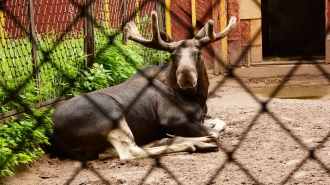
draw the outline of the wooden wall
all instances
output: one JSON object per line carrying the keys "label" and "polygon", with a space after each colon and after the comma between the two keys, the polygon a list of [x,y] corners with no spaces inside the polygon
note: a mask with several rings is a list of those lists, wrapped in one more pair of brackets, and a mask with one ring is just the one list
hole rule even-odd
{"label": "wooden wall", "polygon": [[[170,5],[171,25],[171,38],[176,41],[189,38],[193,38],[192,17],[191,0],[172,0]],[[196,0],[196,13],[197,27],[197,31],[201,29],[206,23],[210,19],[212,19],[212,0]],[[213,68],[213,59],[214,53],[211,45],[210,45],[202,49],[202,56],[204,60],[205,64],[208,69]]]}

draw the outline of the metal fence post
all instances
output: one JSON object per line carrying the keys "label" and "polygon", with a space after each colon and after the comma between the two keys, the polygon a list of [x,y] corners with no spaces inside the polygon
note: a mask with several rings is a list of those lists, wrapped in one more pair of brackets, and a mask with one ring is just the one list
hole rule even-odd
{"label": "metal fence post", "polygon": [[[164,25],[163,16],[164,18],[162,11],[162,10],[164,7],[164,0],[155,0],[155,11],[157,12],[158,18],[158,25],[160,30],[164,30]],[[159,65],[163,65],[164,64],[164,60],[161,54],[160,54],[160,58]],[[160,51],[157,52],[160,53],[162,52]]]}
{"label": "metal fence post", "polygon": [[[34,65],[33,70],[33,72],[35,76],[35,78],[37,89],[40,89],[40,77],[39,73],[38,58],[37,47],[36,38],[35,23],[34,21],[33,0],[29,0],[28,14],[29,18],[30,25],[29,26],[30,30],[29,28],[30,33],[29,35],[31,44],[32,60]],[[38,108],[41,104],[42,100],[42,98],[40,98],[38,104]],[[39,96],[40,94],[40,90],[38,92]]]}
{"label": "metal fence post", "polygon": [[93,15],[92,0],[85,0],[84,3],[84,21],[84,30],[85,34],[84,43],[85,51],[88,56],[87,61],[87,67],[92,67],[95,60],[95,49],[94,32]]}
{"label": "metal fence post", "polygon": [[122,7],[122,29],[123,35],[122,33],[123,37],[122,35],[122,41],[123,45],[126,45],[126,40],[127,42],[126,36],[126,32],[125,34],[124,29],[126,22],[126,0],[123,0]]}
{"label": "metal fence post", "polygon": [[164,30],[163,16],[162,12],[163,6],[163,0],[155,0],[155,9],[157,13],[158,17],[158,22],[159,28],[160,30]]}

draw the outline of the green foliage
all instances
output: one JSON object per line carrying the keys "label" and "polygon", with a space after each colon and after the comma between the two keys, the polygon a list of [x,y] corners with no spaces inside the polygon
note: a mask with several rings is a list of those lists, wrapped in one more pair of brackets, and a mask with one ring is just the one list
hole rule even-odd
{"label": "green foliage", "polygon": [[82,34],[76,34],[72,33],[69,38],[67,34],[64,39],[57,38],[54,31],[51,32],[38,37],[38,44],[39,48],[38,53],[38,57],[40,69],[40,92],[43,100],[54,98],[60,95],[67,95],[72,96],[77,90],[77,80],[80,74],[79,71],[84,68],[87,57],[83,49],[84,41]]}
{"label": "green foliage", "polygon": [[[126,46],[121,45],[118,41],[111,42],[111,38],[107,37],[103,37],[104,40],[100,40],[104,47],[98,47],[97,61],[90,70],[82,67],[85,62],[87,55],[81,54],[70,55],[71,50],[64,45],[73,44],[82,44],[79,39],[73,39],[55,44],[46,44],[57,39],[53,37],[47,37],[43,40],[39,42],[39,48],[38,52],[40,71],[40,89],[38,87],[33,75],[33,66],[30,61],[27,69],[23,68],[26,61],[8,61],[8,63],[1,63],[0,70],[2,70],[4,75],[0,77],[0,104],[1,112],[6,112],[14,108],[22,108],[28,105],[35,104],[41,99],[46,100],[64,94],[71,96],[111,86],[121,82],[133,75],[142,66],[143,58],[131,50]],[[37,157],[43,153],[41,146],[49,143],[46,134],[51,132],[52,125],[50,117],[52,111],[48,110],[41,112],[36,110],[31,114],[24,114],[23,118],[16,120],[12,119],[5,124],[0,126],[0,177],[6,177],[13,174],[14,168],[17,165],[34,161]],[[10,62],[23,67],[19,68],[11,67]],[[3,49],[13,50],[13,47]],[[20,48],[26,50],[29,48]],[[23,74],[18,76],[14,74]]]}
{"label": "green foliage", "polygon": [[[41,100],[46,100],[55,98],[61,95],[72,96],[88,91],[95,90],[101,87],[105,87],[105,80],[100,80],[101,76],[94,69],[94,74],[87,74],[85,64],[87,56],[84,52],[84,39],[82,32],[66,34],[64,38],[59,38],[54,30],[45,33],[37,35],[37,49],[40,80],[35,80],[35,75],[33,71],[34,66],[32,60],[31,45],[28,38],[18,39],[12,39],[6,32],[5,39],[5,43],[0,45],[0,60],[5,61],[0,63],[0,104],[0,114],[13,109],[21,108],[26,105],[38,103]],[[128,41],[124,47],[119,41],[123,35],[116,29],[105,30],[95,29],[97,61],[96,62],[102,65],[106,73],[110,75],[110,78],[104,76],[108,82],[107,86],[114,85],[122,82],[134,74],[140,67],[148,65],[155,65],[168,62],[169,58],[167,53],[144,47],[132,41]],[[151,34],[150,26],[151,20],[147,15],[136,20],[144,37],[150,38]],[[99,75],[95,79],[91,80],[93,75]],[[98,80],[103,85],[96,85]],[[86,75],[88,80],[81,80],[81,78],[85,79]],[[13,91],[16,97],[12,97]]]}
{"label": "green foliage", "polygon": [[[47,100],[57,97],[61,95],[72,96],[118,84],[124,81],[133,75],[143,66],[154,64],[158,65],[160,60],[164,63],[168,62],[168,57],[167,53],[143,47],[132,41],[128,41],[126,45],[122,45],[119,40],[123,35],[116,30],[112,30],[106,31],[95,29],[96,37],[96,62],[91,69],[84,68],[87,56],[83,50],[83,35],[79,34],[75,35],[71,35],[59,40],[54,31],[41,35],[37,35],[37,48],[40,81],[35,80],[35,75],[33,71],[34,66],[32,62],[31,45],[28,38],[13,40],[6,36],[6,44],[0,44],[0,60],[5,62],[0,62],[0,107],[0,113],[8,112],[13,109],[22,108],[32,104],[36,104],[41,100]],[[42,145],[49,144],[46,135],[50,134],[52,130],[52,123],[50,117],[52,113],[53,109],[47,109],[42,111],[34,110],[28,114],[24,114],[21,119],[12,119],[5,124],[0,126],[0,177],[6,177],[13,174],[14,168],[17,164],[31,162],[36,160],[39,155],[43,154]],[[146,16],[139,19],[140,30],[149,30],[150,19]],[[144,35],[150,38],[150,31],[145,31]]]}
{"label": "green foliage", "polygon": [[35,161],[37,157],[44,153],[42,147],[43,144],[49,144],[48,138],[45,136],[52,133],[52,122],[49,116],[53,113],[53,109],[45,109],[41,111],[39,110],[33,110],[31,114],[24,114],[22,119],[15,119],[13,118],[5,123],[6,124],[0,126],[0,177],[6,177],[13,174],[14,167],[21,163],[26,163]]}
{"label": "green foliage", "polygon": [[[143,58],[143,66],[152,65],[159,65],[164,63],[168,63],[170,59],[168,53],[164,51],[160,51],[155,49],[148,48],[138,44],[136,44],[132,41],[128,41],[127,44],[127,48],[133,51]],[[141,33],[141,35],[150,40],[152,36],[151,25],[152,22],[150,17],[146,14],[146,15],[140,18],[137,18],[136,22],[140,28],[139,29]]]}
{"label": "green foliage", "polygon": [[10,84],[5,88],[1,88],[0,86],[0,101],[2,102],[10,100],[8,103],[1,103],[0,106],[0,113],[2,112],[6,112],[10,110],[14,107],[15,108],[22,108],[29,105],[37,103],[40,100],[41,96],[34,80],[27,80],[25,84],[22,89],[17,89],[17,87],[12,84]]}
{"label": "green foliage", "polygon": [[121,45],[118,41],[113,41],[113,44],[107,46],[105,50],[104,49],[102,53],[99,53],[96,59],[96,63],[103,65],[104,69],[108,70],[108,72],[110,75],[112,80],[110,81],[110,85],[114,85],[122,82],[130,77],[136,73],[136,71],[142,67],[143,60],[141,56],[138,55],[134,52],[130,50],[125,46]]}
{"label": "green foliage", "polygon": [[33,71],[34,66],[32,61],[31,46],[30,41],[26,38],[14,40],[15,39],[10,39],[10,36],[6,37],[5,44],[0,44],[0,57],[4,62],[0,63],[0,93],[0,113],[6,112],[13,109],[21,108],[24,106],[37,103],[41,100],[46,100],[55,98],[61,95],[67,95],[72,96],[77,90],[77,81],[79,74],[80,76],[79,70],[83,68],[87,56],[83,50],[83,35],[71,35],[72,38],[58,39],[55,34],[55,31],[37,36],[37,47],[39,74],[39,89]]}
{"label": "green foliage", "polygon": [[93,68],[88,71],[82,70],[83,75],[81,83],[85,89],[86,88],[89,91],[91,91],[104,88],[109,87],[109,84],[114,81],[111,77],[110,74],[110,70],[108,70],[104,69],[102,64],[94,63],[93,66]]}

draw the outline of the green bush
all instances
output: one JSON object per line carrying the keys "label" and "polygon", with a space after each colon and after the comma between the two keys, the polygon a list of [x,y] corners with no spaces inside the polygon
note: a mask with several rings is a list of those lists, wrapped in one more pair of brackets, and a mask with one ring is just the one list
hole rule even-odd
{"label": "green bush", "polygon": [[109,85],[113,80],[110,75],[110,70],[108,70],[104,69],[102,64],[94,63],[93,66],[94,67],[89,70],[91,71],[82,70],[82,76],[80,84],[82,84],[83,87],[81,91],[83,92],[86,91],[91,91],[100,89],[104,88],[109,87]]}
{"label": "green bush", "polygon": [[[96,39],[98,44],[96,44],[96,61],[90,70],[84,67],[87,56],[83,51],[83,38],[78,36],[58,42],[55,36],[55,32],[38,37],[38,49],[40,76],[40,88],[37,88],[37,83],[34,79],[30,44],[28,39],[14,40],[5,45],[0,45],[0,58],[9,60],[0,64],[0,101],[0,113],[8,112],[13,109],[21,108],[25,108],[29,105],[38,103],[40,99],[45,100],[57,97],[60,95],[73,96],[115,85],[124,81],[136,73],[141,67],[152,64],[158,64],[159,60],[163,59],[167,60],[168,56],[165,52],[161,52],[138,45],[132,41],[128,41],[127,45],[122,45],[119,40],[121,37],[121,33],[113,32],[111,36],[96,29]],[[0,126],[0,177],[6,177],[13,174],[15,166],[23,163],[27,163],[35,161],[37,157],[43,154],[42,146],[49,143],[48,138],[46,136],[52,132],[52,122],[50,116],[54,109],[46,109],[42,110],[33,110],[32,113],[24,114],[22,118],[18,119],[13,118],[5,124]],[[143,27],[143,21],[149,21],[144,17],[140,22]],[[16,61],[11,61],[14,57]],[[19,67],[11,67],[15,65]]]}
{"label": "green bush", "polygon": [[[34,80],[31,46],[30,42],[28,38],[18,39],[11,39],[10,35],[5,36],[6,39],[5,44],[0,44],[0,58],[7,62],[0,62],[0,104],[0,113],[8,112],[13,109],[21,108],[26,105],[35,104],[42,100],[48,100],[62,95],[71,96],[117,84],[122,82],[134,74],[143,66],[152,65],[157,65],[168,62],[169,58],[166,52],[156,50],[144,47],[132,41],[128,41],[126,45],[122,45],[119,40],[123,37],[118,29],[106,30],[95,29],[96,53],[97,53],[96,62],[100,66],[92,66],[99,69],[88,70],[84,67],[87,56],[84,52],[83,47],[84,43],[82,31],[75,35],[74,33],[61,39],[57,38],[55,30],[37,36],[38,56],[40,82],[39,89],[36,80]],[[151,36],[149,25],[151,21],[147,15],[137,20],[144,36],[148,38]],[[108,74],[103,74],[99,73],[100,70]],[[18,97],[12,97],[13,92]],[[105,76],[110,74],[110,77]],[[99,83],[103,85],[96,85]]]}
{"label": "green bush", "polygon": [[[83,68],[87,56],[83,50],[83,35],[78,35],[70,39],[57,40],[54,31],[37,36],[37,47],[39,74],[40,80],[39,89],[33,71],[33,67],[31,48],[31,44],[28,38],[16,39],[11,39],[10,35],[6,35],[5,43],[0,45],[0,60],[4,60],[0,64],[0,94],[0,113],[8,112],[13,109],[21,108],[26,105],[35,104],[42,100],[48,100],[63,95],[71,95],[76,91],[74,82],[77,78],[79,74],[79,70]],[[14,93],[16,97],[12,97]]]}
{"label": "green bush", "polygon": [[26,163],[36,161],[37,157],[44,153],[42,147],[45,144],[49,144],[48,138],[45,136],[52,133],[52,122],[50,116],[54,110],[50,108],[49,109],[39,110],[32,110],[32,114],[24,114],[23,118],[17,119],[13,118],[4,124],[0,126],[0,177],[6,177],[13,174],[14,167],[22,163]]}
{"label": "green bush", "polygon": [[112,79],[110,85],[114,85],[122,82],[130,77],[136,73],[136,71],[142,67],[143,59],[142,57],[137,54],[133,51],[129,50],[126,46],[124,46],[117,41],[114,41],[113,44],[107,46],[103,51],[104,52],[99,53],[96,59],[96,63],[103,65],[104,69],[108,70],[108,72],[110,75]]}
{"label": "green bush", "polygon": [[[167,64],[170,60],[170,56],[169,58],[168,52],[145,47],[141,45],[129,40],[127,43],[126,48],[134,52],[138,55],[143,58],[142,64],[143,66],[154,65]],[[139,25],[139,30],[142,36],[148,39],[151,39],[152,35],[151,26],[151,18],[146,14],[145,16],[141,17],[134,21]],[[123,37],[121,36],[121,34],[119,38]]]}

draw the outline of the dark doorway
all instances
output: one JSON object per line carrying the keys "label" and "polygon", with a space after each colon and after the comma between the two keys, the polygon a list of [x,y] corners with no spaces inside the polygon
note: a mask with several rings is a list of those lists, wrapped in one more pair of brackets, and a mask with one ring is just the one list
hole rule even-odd
{"label": "dark doorway", "polygon": [[262,0],[262,29],[263,53],[264,59],[275,57],[287,58],[288,60],[292,60],[292,57],[308,57],[312,56],[324,59],[325,51],[325,0],[320,0]]}

